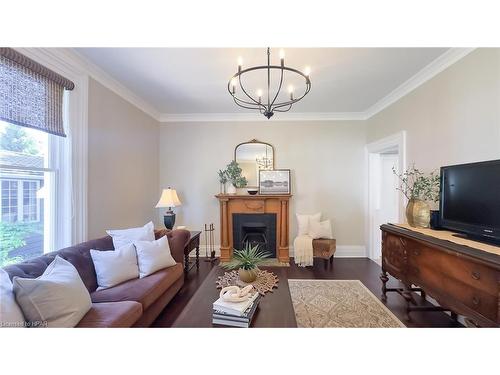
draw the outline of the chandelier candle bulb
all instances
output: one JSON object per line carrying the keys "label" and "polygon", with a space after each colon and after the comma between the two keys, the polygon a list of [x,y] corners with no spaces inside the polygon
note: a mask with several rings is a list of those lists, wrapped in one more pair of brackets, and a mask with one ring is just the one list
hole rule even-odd
{"label": "chandelier candle bulb", "polygon": [[238,72],[241,72],[242,65],[243,61],[242,57],[238,57]]}
{"label": "chandelier candle bulb", "polygon": [[304,70],[304,74],[308,77],[309,77],[311,70],[312,69],[308,66],[306,66]]}
{"label": "chandelier candle bulb", "polygon": [[283,49],[281,49],[280,52],[280,57],[281,65],[283,68],[284,64],[284,61],[285,53]]}

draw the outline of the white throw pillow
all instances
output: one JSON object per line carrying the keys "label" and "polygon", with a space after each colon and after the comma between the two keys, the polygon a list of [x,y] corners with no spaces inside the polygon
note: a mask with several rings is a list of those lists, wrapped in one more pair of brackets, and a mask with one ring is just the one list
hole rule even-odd
{"label": "white throw pillow", "polygon": [[142,278],[147,276],[161,269],[173,266],[177,263],[176,262],[171,254],[168,241],[167,236],[164,236],[155,241],[135,241],[134,244],[136,248],[139,270],[139,277]]}
{"label": "white throw pillow", "polygon": [[75,327],[78,323],[90,309],[92,304],[90,295],[75,267],[69,262],[58,256],[56,256],[54,260],[40,277],[34,279],[17,277],[13,277],[13,287],[16,299],[23,312],[25,317],[32,326],[65,327]]}
{"label": "white throw pillow", "polygon": [[321,216],[321,212],[312,215],[308,215],[296,214],[297,219],[298,223],[298,236],[309,235],[310,225],[312,222],[319,223],[320,221]]}
{"label": "white throw pillow", "polygon": [[11,281],[7,272],[0,268],[0,328],[5,327],[5,328],[12,327],[25,327],[25,319],[21,309],[15,300],[15,296],[13,290],[13,286]]}
{"label": "white throw pillow", "polygon": [[136,251],[133,244],[129,244],[112,251],[102,251],[91,249],[90,252],[95,269],[97,278],[98,290],[109,288],[128,280],[138,278],[139,274]]}
{"label": "white throw pillow", "polygon": [[131,228],[127,229],[117,230],[106,230],[107,234],[111,236],[113,240],[113,245],[115,249],[117,249],[132,243],[137,240],[144,241],[155,241],[154,225],[151,221],[142,227]]}
{"label": "white throw pillow", "polygon": [[329,239],[333,238],[330,219],[325,221],[319,222],[311,222],[310,225],[309,235],[314,239],[318,239],[322,238],[325,239]]}

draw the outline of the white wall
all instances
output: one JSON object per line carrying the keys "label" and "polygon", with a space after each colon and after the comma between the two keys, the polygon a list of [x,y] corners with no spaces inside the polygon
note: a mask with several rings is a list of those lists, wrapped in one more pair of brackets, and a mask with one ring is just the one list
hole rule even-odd
{"label": "white wall", "polygon": [[89,84],[88,175],[88,238],[92,239],[105,235],[105,229],[138,226],[158,217],[154,207],[159,197],[159,123],[136,107],[91,78]]}
{"label": "white wall", "polygon": [[213,222],[217,228],[216,243],[219,244],[219,204],[214,195],[219,193],[217,170],[225,167],[234,157],[234,149],[237,144],[254,138],[272,144],[275,149],[275,167],[292,169],[292,195],[290,215],[291,225],[290,238],[291,244],[296,233],[295,212],[306,213],[323,212],[323,218],[332,219],[334,234],[340,246],[364,246],[364,212],[365,180],[364,151],[366,130],[364,122],[275,122],[271,121],[262,122],[184,123],[166,123],[161,125],[160,136],[160,188],[171,186],[176,189],[183,204],[177,211],[177,225],[186,225],[191,229],[203,229],[203,224]]}
{"label": "white wall", "polygon": [[407,130],[407,165],[415,164],[417,168],[430,171],[444,165],[463,163],[500,158],[500,49],[477,49],[389,107],[368,120],[367,129],[367,142],[372,142],[403,130]]}

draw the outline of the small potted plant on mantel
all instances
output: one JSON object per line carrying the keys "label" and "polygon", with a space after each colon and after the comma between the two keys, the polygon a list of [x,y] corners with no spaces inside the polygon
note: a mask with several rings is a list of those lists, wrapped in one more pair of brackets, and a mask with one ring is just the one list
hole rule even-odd
{"label": "small potted plant on mantel", "polygon": [[248,283],[255,281],[257,277],[258,265],[265,261],[271,254],[270,253],[259,250],[259,245],[251,246],[251,244],[247,242],[242,250],[234,250],[233,257],[229,262],[222,265],[222,267],[229,270],[238,269],[239,276],[242,281]]}
{"label": "small potted plant on mantel", "polygon": [[237,162],[233,159],[226,167],[225,174],[226,172],[227,181],[229,185],[227,189],[227,194],[236,194],[236,188],[241,188],[246,187],[248,183],[246,178],[241,175],[242,171]]}
{"label": "small potted plant on mantel", "polygon": [[406,211],[406,216],[408,224],[413,227],[421,227],[425,228],[429,227],[430,217],[431,212],[429,202],[435,205],[439,200],[439,194],[440,178],[439,174],[432,172],[427,175],[413,166],[399,175],[393,167],[393,173],[399,178],[399,189],[408,200]]}

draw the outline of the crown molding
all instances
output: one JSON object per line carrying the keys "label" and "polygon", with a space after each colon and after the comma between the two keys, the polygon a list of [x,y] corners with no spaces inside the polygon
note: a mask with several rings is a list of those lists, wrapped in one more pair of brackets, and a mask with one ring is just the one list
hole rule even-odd
{"label": "crown molding", "polygon": [[129,102],[156,120],[160,122],[160,112],[144,99],[125,86],[102,69],[75,50],[73,49],[63,49],[61,52],[65,54],[70,58],[76,60],[79,64],[83,65],[85,69],[91,77]]}
{"label": "crown molding", "polygon": [[391,92],[366,110],[364,112],[367,120],[408,94],[446,69],[472,52],[476,48],[450,48],[450,49],[437,58]]}
{"label": "crown molding", "polygon": [[[182,122],[252,122],[256,121],[267,122],[269,120],[259,113],[200,113],[178,114],[169,114],[165,113],[160,115],[159,121],[163,123]],[[304,113],[278,113],[272,118],[271,122],[281,122],[285,121],[289,122],[304,121],[358,121],[366,119],[364,112],[329,112],[322,113],[318,112]]]}
{"label": "crown molding", "polygon": [[74,50],[69,48],[15,48],[20,52],[36,60],[43,62],[53,60],[73,71],[77,71],[78,73],[88,75],[124,99],[159,122],[160,112],[158,111],[145,100],[137,95],[96,65],[88,60],[80,54]]}

